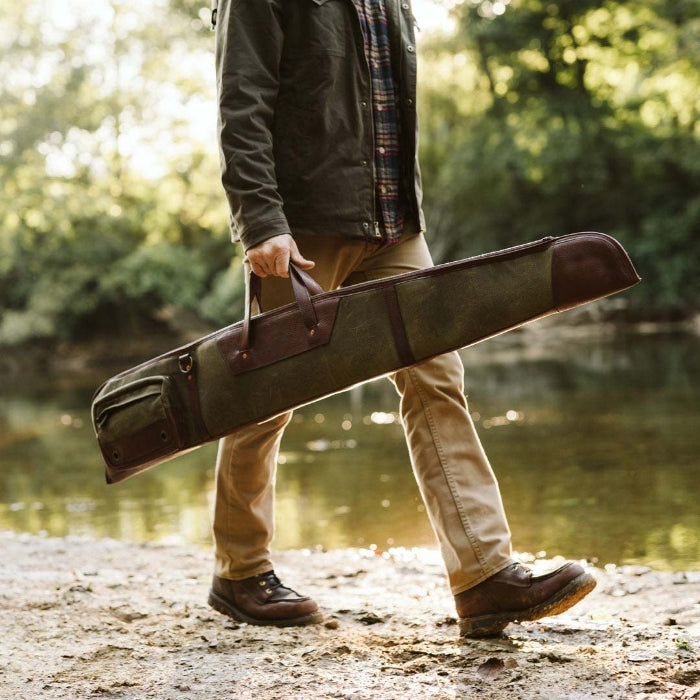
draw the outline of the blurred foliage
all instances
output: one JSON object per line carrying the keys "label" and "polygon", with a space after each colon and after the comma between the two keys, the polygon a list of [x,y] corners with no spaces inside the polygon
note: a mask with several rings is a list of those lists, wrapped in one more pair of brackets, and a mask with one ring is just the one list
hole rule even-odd
{"label": "blurred foliage", "polygon": [[179,1],[175,10],[164,3],[98,2],[74,1],[68,15],[64,3],[36,0],[6,9],[0,22],[0,69],[5,77],[0,92],[0,294],[2,301],[0,344],[18,344],[32,339],[79,338],[103,332],[121,333],[141,329],[165,307],[195,312],[207,319],[207,308],[217,310],[211,323],[230,322],[240,315],[242,289],[224,284],[236,263],[236,249],[231,245],[216,160],[213,62],[207,9],[201,4]]}
{"label": "blurred foliage", "polygon": [[631,295],[638,305],[659,310],[686,309],[700,300],[700,161],[698,113],[700,106],[700,1],[679,1],[511,0],[472,0],[458,4],[452,12],[458,30],[447,40],[442,37],[423,47],[430,78],[422,83],[422,161],[426,185],[426,207],[433,247],[441,258],[454,259],[540,237],[582,230],[601,230],[616,236],[625,244],[645,281]]}
{"label": "blurred foliage", "polygon": [[[200,0],[166,0],[141,5],[132,0],[35,0],[6,7],[0,20],[0,240],[0,344],[133,331],[162,316],[163,307],[190,312],[217,326],[238,319],[242,310],[241,250],[231,245],[215,145],[214,71],[208,5]],[[437,260],[454,259],[552,234],[596,228],[620,237],[646,280],[631,296],[639,307],[664,311],[692,308],[700,299],[700,153],[698,147],[700,0],[563,1],[519,0],[450,0],[456,31],[422,36],[421,99],[421,150],[431,242]]]}

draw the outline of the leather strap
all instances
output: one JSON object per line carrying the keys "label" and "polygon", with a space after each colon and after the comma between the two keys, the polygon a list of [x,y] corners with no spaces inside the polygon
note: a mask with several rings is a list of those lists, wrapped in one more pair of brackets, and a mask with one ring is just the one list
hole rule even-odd
{"label": "leather strap", "polygon": [[[306,272],[290,261],[289,268],[289,274],[296,303],[301,312],[305,327],[310,331],[318,326],[318,318],[310,297],[324,292],[319,284]],[[248,272],[246,276],[244,317],[242,326],[239,350],[241,353],[249,351],[252,345],[250,326],[252,305],[253,301],[257,301],[258,307],[262,309],[262,279],[254,273],[245,262]]]}
{"label": "leather strap", "polygon": [[295,298],[303,318],[305,327],[310,331],[318,325],[318,321],[311,298],[311,294],[317,294],[323,292],[320,287],[309,275],[290,263],[289,272]]}
{"label": "leather strap", "polygon": [[211,437],[202,417],[200,398],[200,394],[198,386],[197,368],[191,353],[186,353],[178,358],[179,360],[180,370],[185,376],[191,414],[199,432],[204,436]]}
{"label": "leather strap", "polygon": [[390,321],[393,340],[402,365],[411,365],[416,363],[416,360],[411,349],[406,333],[395,285],[391,284],[383,288],[384,298]]}

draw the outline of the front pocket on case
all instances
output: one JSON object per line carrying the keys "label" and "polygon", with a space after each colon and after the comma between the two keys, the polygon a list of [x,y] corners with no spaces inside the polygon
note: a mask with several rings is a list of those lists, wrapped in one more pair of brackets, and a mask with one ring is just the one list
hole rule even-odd
{"label": "front pocket on case", "polygon": [[183,443],[175,413],[176,396],[171,382],[165,375],[138,380],[105,394],[96,401],[93,408],[93,420],[99,444],[106,462],[115,469],[128,468],[170,455],[182,449]]}

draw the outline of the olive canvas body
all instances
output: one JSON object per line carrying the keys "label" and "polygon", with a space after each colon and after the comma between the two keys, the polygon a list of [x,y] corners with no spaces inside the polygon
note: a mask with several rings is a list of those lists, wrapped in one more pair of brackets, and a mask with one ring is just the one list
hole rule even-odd
{"label": "olive canvas body", "polygon": [[545,238],[515,247],[425,269],[323,292],[308,274],[292,266],[289,271],[296,302],[252,317],[252,300],[259,295],[260,280],[252,274],[247,287],[245,319],[118,374],[102,384],[92,401],[92,421],[105,464],[107,483],[114,483],[251,424],[262,422],[281,413],[452,350],[463,348],[553,313],[563,311],[629,288],[641,280],[623,247],[612,237],[594,231]]}

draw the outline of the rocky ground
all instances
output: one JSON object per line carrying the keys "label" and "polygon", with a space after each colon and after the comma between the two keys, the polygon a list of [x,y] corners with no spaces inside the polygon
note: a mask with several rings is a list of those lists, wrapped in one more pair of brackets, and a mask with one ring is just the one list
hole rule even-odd
{"label": "rocky ground", "polygon": [[427,550],[302,552],[282,552],[276,558],[278,572],[286,583],[317,598],[326,615],[325,624],[288,630],[239,625],[211,610],[206,604],[212,555],[193,546],[131,545],[109,540],[57,539],[2,533],[0,568],[0,698],[52,699],[59,698],[277,699],[340,698],[347,699],[514,698],[581,699],[599,698],[700,699],[700,572],[662,573],[639,567],[593,569],[599,585],[590,596],[566,614],[534,623],[508,626],[505,636],[490,640],[460,640],[451,599],[436,551]]}

